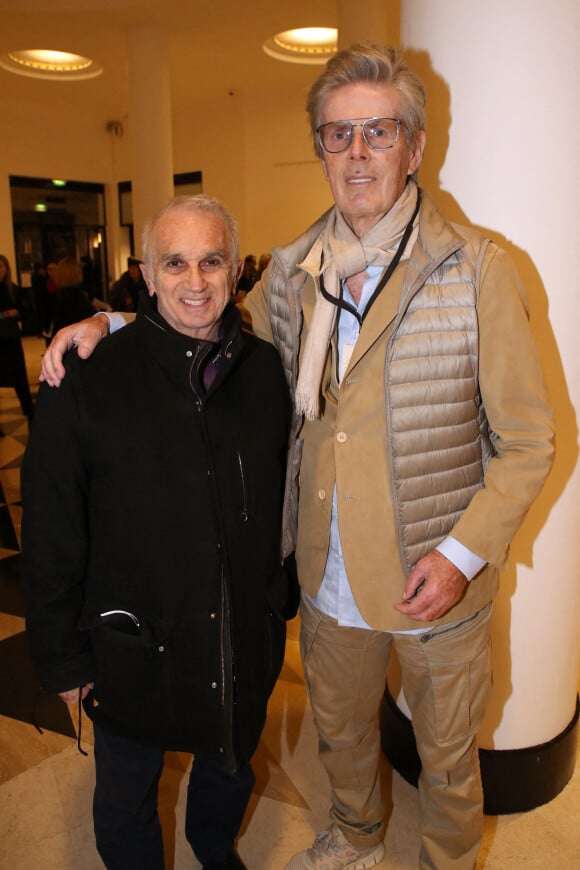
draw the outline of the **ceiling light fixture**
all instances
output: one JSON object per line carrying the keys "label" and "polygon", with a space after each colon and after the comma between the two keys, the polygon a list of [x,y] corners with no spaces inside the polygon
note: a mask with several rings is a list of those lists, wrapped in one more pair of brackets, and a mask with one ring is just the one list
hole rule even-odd
{"label": "ceiling light fixture", "polygon": [[321,27],[309,27],[285,31],[277,34],[263,44],[263,52],[276,59],[293,63],[310,64],[324,64],[337,50],[337,41],[338,33],[335,28]]}
{"label": "ceiling light fixture", "polygon": [[102,68],[91,59],[74,53],[44,49],[27,49],[8,52],[0,56],[0,66],[8,71],[24,76],[57,80],[77,80],[96,77],[102,73]]}

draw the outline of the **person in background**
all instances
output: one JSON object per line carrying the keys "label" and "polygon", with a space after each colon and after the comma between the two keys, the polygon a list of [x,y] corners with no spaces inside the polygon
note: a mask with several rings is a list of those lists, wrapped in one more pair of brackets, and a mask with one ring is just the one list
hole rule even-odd
{"label": "person in background", "polygon": [[[295,399],[283,541],[285,553],[295,549],[301,589],[301,652],[323,763],[331,784],[329,827],[290,860],[287,870],[331,870],[374,867],[383,860],[385,819],[379,774],[380,741],[379,714],[391,650],[396,649],[422,767],[419,782],[421,848],[418,863],[422,870],[473,870],[483,834],[483,800],[476,736],[485,712],[491,684],[490,619],[499,575],[512,539],[549,473],[554,453],[552,415],[530,326],[527,299],[511,260],[499,246],[475,229],[450,223],[417,180],[426,143],[424,86],[396,49],[359,44],[335,54],[310,89],[307,105],[315,148],[335,204],[289,246],[274,249],[269,267],[243,303],[256,334],[277,346]],[[75,343],[85,357],[110,325],[102,316],[61,333],[45,360],[43,375],[52,384],[61,382],[63,351]]]}
{"label": "person in background", "polygon": [[188,788],[185,830],[194,852],[206,870],[243,868],[234,844],[255,782],[251,763],[265,720],[267,702],[283,661],[290,584],[280,557],[281,514],[291,402],[278,355],[271,345],[241,331],[241,315],[230,299],[239,272],[237,227],[231,214],[212,198],[197,196],[176,198],[155,216],[145,231],[143,272],[148,290],[133,324],[106,343],[88,364],[69,354],[65,383],[60,391],[41,386],[37,415],[22,467],[22,577],[27,600],[26,627],[32,653],[44,687],[71,704],[81,697],[94,724],[96,777],[94,820],[97,849],[109,870],[162,870],[164,862],[156,795],[165,749],[195,753]]}
{"label": "person in background", "polygon": [[234,301],[238,303],[242,302],[246,295],[252,288],[256,280],[256,259],[254,255],[250,254],[245,257],[242,271],[237,283],[234,296]]}
{"label": "person in background", "polygon": [[31,286],[34,305],[36,316],[36,333],[37,337],[42,337],[44,326],[46,305],[47,285],[47,271],[43,262],[34,262],[31,278]]}
{"label": "person in background", "polygon": [[147,295],[147,289],[141,271],[141,260],[131,256],[127,260],[127,269],[112,286],[109,295],[109,303],[114,310],[125,312],[137,312],[139,303],[142,294]]}
{"label": "person in background", "polygon": [[[30,390],[21,338],[19,300],[21,295],[19,286],[12,280],[12,273],[10,263],[5,255],[0,254],[0,386],[14,388],[18,397],[23,414],[31,424],[33,415],[33,402]],[[0,430],[0,437],[6,434]]]}
{"label": "person in background", "polygon": [[59,260],[54,275],[54,279],[57,289],[53,311],[53,333],[67,325],[73,323],[82,318],[91,316],[94,312],[89,296],[83,288],[83,271],[81,262],[75,258],[67,256]]}
{"label": "person in background", "polygon": [[94,265],[91,259],[88,255],[82,255],[79,259],[82,270],[82,287],[85,292],[91,301],[97,294],[98,287],[97,280],[97,273]]}
{"label": "person in background", "polygon": [[270,253],[265,253],[259,256],[258,266],[256,274],[256,281],[260,280],[270,261],[272,257]]}
{"label": "person in background", "polygon": [[43,329],[42,334],[48,346],[51,339],[54,334],[53,325],[54,310],[56,299],[57,288],[55,278],[58,263],[58,259],[50,259],[47,263],[46,270],[47,274],[46,287],[45,304],[43,310]]}

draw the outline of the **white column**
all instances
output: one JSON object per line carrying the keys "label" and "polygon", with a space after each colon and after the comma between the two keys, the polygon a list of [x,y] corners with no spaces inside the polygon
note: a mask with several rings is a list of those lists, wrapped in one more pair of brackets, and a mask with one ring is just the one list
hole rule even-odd
{"label": "white column", "polygon": [[580,651],[580,470],[577,465],[577,410],[580,406],[580,260],[578,253],[580,118],[578,110],[580,71],[580,4],[575,0],[437,0],[402,0],[401,43],[421,68],[429,99],[427,157],[420,181],[432,191],[448,217],[476,224],[508,250],[521,273],[532,307],[532,324],[540,348],[558,427],[556,463],[548,482],[513,544],[509,569],[503,572],[494,623],[494,694],[479,742],[487,749],[514,749],[535,746],[559,736],[572,719],[577,695]]}
{"label": "white column", "polygon": [[147,26],[137,26],[128,33],[130,99],[129,122],[129,133],[131,144],[132,205],[136,256],[140,255],[142,229],[147,220],[173,196],[173,162],[171,97],[168,52],[166,34],[160,29]]}

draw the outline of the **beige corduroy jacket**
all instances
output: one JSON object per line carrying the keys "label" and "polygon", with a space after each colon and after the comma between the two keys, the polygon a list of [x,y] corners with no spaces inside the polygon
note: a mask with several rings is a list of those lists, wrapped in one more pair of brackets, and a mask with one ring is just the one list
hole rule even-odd
{"label": "beige corduroy jacket", "polygon": [[[419,234],[409,259],[403,260],[367,315],[345,374],[337,383],[335,341],[331,343],[324,377],[321,418],[311,423],[297,419],[291,447],[286,502],[286,551],[291,550],[298,516],[296,550],[301,586],[312,597],[320,587],[327,556],[333,491],[336,484],[340,536],[349,583],[363,618],[380,631],[416,628],[418,623],[394,610],[412,566],[449,533],[489,563],[471,582],[464,597],[440,622],[466,618],[494,598],[498,566],[504,562],[511,541],[548,474],[553,456],[552,416],[529,323],[526,300],[511,261],[503,251],[474,230],[448,224],[426,194],[419,215]],[[256,333],[278,345],[291,388],[295,386],[300,347],[304,346],[317,291],[316,281],[298,264],[317,256],[317,244],[326,216],[290,246],[273,251],[273,260],[264,280],[247,296],[246,305]]]}

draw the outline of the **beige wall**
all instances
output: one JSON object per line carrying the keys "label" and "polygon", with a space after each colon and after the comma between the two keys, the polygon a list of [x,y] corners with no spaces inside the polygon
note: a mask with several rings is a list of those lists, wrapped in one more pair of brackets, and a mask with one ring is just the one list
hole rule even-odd
{"label": "beige wall", "polygon": [[[203,173],[203,191],[217,197],[233,210],[240,222],[242,254],[252,252],[258,256],[275,245],[289,241],[331,204],[328,189],[310,142],[304,106],[308,83],[320,70],[312,66],[311,73],[297,72],[297,88],[286,93],[273,95],[265,93],[224,95],[223,100],[207,103],[202,100],[173,110],[174,172],[199,171]],[[118,137],[90,117],[71,117],[66,105],[52,99],[49,107],[38,106],[34,119],[24,117],[18,107],[0,104],[4,125],[11,135],[2,137],[0,148],[0,247],[14,261],[10,205],[8,193],[8,176],[58,177],[106,184],[110,271],[114,274],[122,267],[126,253],[118,226],[118,211],[111,199],[117,181],[131,179],[130,137],[131,125],[129,117],[121,119],[125,135]],[[231,144],[220,144],[212,130],[224,129],[224,118],[234,133]]]}
{"label": "beige wall", "polygon": [[[291,240],[331,204],[328,189],[318,162],[314,157],[304,108],[306,89],[302,87],[282,94],[261,93],[227,96],[219,103],[198,103],[193,113],[190,107],[174,113],[175,172],[201,169],[204,192],[217,197],[234,211],[240,223],[241,253],[252,252],[257,256],[275,246]],[[224,118],[235,133],[230,144],[220,146],[212,132],[224,126]]]}

